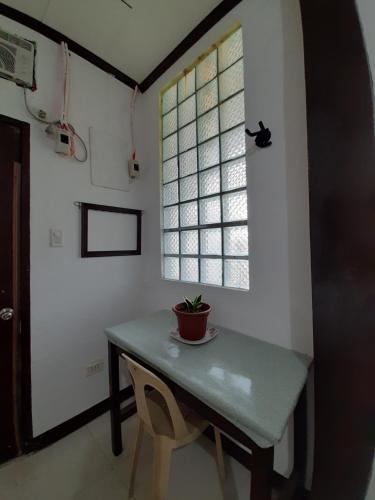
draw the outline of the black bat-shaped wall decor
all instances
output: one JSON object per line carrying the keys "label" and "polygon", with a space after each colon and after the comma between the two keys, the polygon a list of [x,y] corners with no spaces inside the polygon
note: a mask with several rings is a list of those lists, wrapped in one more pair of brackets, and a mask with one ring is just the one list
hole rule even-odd
{"label": "black bat-shaped wall decor", "polygon": [[246,134],[250,136],[251,137],[255,137],[255,142],[258,147],[263,148],[268,147],[273,143],[270,141],[271,137],[271,131],[267,128],[265,128],[263,122],[261,121],[259,122],[260,130],[256,132],[252,132],[248,129],[246,129]]}

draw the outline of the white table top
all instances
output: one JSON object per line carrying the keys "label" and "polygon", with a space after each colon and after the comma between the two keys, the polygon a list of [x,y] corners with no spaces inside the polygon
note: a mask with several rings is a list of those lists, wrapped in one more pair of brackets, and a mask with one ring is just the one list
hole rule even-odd
{"label": "white table top", "polygon": [[309,366],[312,360],[307,356],[216,325],[220,332],[215,339],[206,344],[193,346],[180,343],[169,336],[170,331],[176,328],[176,316],[170,311],[164,310],[145,317],[106,329],[105,333],[110,341],[121,348],[139,357],[222,415],[248,435],[255,443],[264,448],[273,446],[281,440],[289,418],[293,411],[307,379]]}

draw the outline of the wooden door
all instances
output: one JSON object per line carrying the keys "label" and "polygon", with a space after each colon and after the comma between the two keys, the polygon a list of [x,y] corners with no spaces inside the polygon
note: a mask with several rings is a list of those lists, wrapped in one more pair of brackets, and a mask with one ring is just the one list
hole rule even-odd
{"label": "wooden door", "polygon": [[29,130],[26,124],[0,116],[0,281],[0,444],[0,462],[15,456],[22,452],[26,431],[25,422],[29,415],[27,391],[24,383],[27,379],[26,374],[29,370],[29,345],[28,276],[28,241],[28,207],[29,203],[28,186],[28,144]]}

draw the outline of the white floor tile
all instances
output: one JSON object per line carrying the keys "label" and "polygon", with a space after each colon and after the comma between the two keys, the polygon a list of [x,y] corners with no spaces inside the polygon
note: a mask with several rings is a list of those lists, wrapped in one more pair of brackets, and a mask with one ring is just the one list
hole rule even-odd
{"label": "white floor tile", "polygon": [[[19,488],[26,491],[25,498],[32,500],[42,500],[52,498],[56,500],[68,500],[78,491],[85,487],[94,477],[100,476],[111,470],[111,464],[93,439],[87,428],[83,428],[53,445],[36,453],[14,461],[9,467],[9,474],[14,477]],[[0,477],[4,476],[0,471]],[[8,471],[4,470],[5,476]]]}
{"label": "white floor tile", "polygon": [[[118,457],[113,456],[111,449],[109,414],[106,414],[66,438],[39,452],[13,461],[0,468],[0,500],[127,500],[131,461],[135,443],[137,416],[130,418],[123,425],[124,453]],[[223,496],[216,467],[214,445],[203,436],[199,441],[173,453],[168,494],[168,500],[248,500],[250,480],[250,473],[233,459],[226,458],[227,477]],[[153,458],[152,439],[146,434],[143,442],[135,486],[135,500],[151,500],[152,462]]]}
{"label": "white floor tile", "polygon": [[74,500],[102,500],[106,499],[111,500],[128,500],[127,490],[122,482],[118,478],[115,473],[112,471],[103,476],[103,477],[93,482],[73,496]]}
{"label": "white floor tile", "polygon": [[12,461],[0,466],[0,500],[1,498],[1,493],[7,490],[11,490],[13,488],[17,485],[15,470],[14,465],[15,461]]}
{"label": "white floor tile", "polygon": [[124,448],[123,453],[118,457],[114,457],[111,448],[111,440],[110,417],[108,412],[97,419],[89,423],[87,427],[90,433],[105,455],[112,461],[124,460],[127,457],[132,453],[137,429],[137,418],[135,415],[125,421],[122,426],[122,437]]}

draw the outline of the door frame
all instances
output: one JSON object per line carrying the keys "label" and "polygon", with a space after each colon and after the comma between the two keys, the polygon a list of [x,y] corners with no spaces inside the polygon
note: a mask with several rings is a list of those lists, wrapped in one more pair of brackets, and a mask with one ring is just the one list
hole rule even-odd
{"label": "door frame", "polygon": [[355,0],[300,0],[303,26],[306,78],[309,167],[310,212],[314,345],[315,439],[314,454],[314,469],[311,500],[330,500],[334,498],[361,500],[365,497],[373,459],[373,438],[372,417],[375,399],[371,382],[374,378],[373,357],[375,353],[374,331],[375,313],[372,305],[375,297],[375,243],[372,235],[375,210],[375,174],[374,103],[366,45]]}
{"label": "door frame", "polygon": [[31,346],[30,323],[30,124],[4,115],[0,114],[0,123],[15,126],[21,131],[21,185],[20,208],[20,217],[19,282],[21,289],[19,308],[19,316],[21,321],[22,333],[20,339],[18,364],[17,371],[19,375],[20,396],[17,399],[21,447],[20,454],[26,450],[28,444],[32,439],[32,417],[31,394]]}

